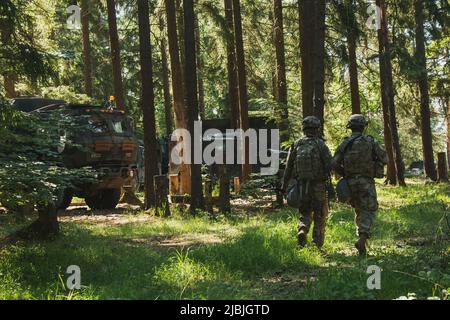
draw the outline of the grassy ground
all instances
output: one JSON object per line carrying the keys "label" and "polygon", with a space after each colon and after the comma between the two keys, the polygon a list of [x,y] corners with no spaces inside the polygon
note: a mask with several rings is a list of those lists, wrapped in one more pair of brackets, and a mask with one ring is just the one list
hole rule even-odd
{"label": "grassy ground", "polygon": [[[85,212],[83,217],[70,214],[61,217],[62,234],[56,241],[43,243],[20,243],[4,246],[0,251],[0,299],[208,299],[393,299],[413,293],[419,298],[436,297],[449,299],[444,289],[450,288],[449,248],[449,216],[450,186],[426,185],[418,180],[410,180],[408,188],[392,188],[379,186],[380,210],[370,246],[370,256],[366,259],[358,258],[353,247],[355,236],[352,211],[348,207],[334,205],[328,223],[326,244],[322,253],[312,246],[299,250],[296,245],[297,213],[292,210],[236,213],[228,217],[219,216],[214,218],[203,216],[192,218],[179,214],[167,219],[153,217],[140,213],[118,211],[107,214]],[[65,289],[66,269],[70,265],[80,265],[83,287],[81,291],[72,292]],[[368,290],[366,284],[368,276],[366,270],[369,265],[376,265],[382,268],[381,279],[381,290]],[[10,232],[18,223],[12,224],[13,217],[3,214],[0,218],[0,236]]]}

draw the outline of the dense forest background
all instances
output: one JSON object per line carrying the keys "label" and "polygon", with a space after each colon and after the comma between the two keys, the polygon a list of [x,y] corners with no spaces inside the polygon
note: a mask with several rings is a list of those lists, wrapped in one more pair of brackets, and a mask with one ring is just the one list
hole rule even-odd
{"label": "dense forest background", "polygon": [[[300,124],[307,104],[302,99],[302,87],[315,82],[323,66],[325,135],[333,150],[346,133],[345,124],[354,107],[370,118],[370,134],[384,141],[385,114],[380,77],[380,64],[384,63],[380,44],[384,41],[376,27],[375,4],[383,6],[387,25],[388,56],[392,67],[392,83],[387,85],[392,92],[395,115],[402,158],[407,167],[414,160],[422,160],[423,149],[430,150],[421,137],[428,123],[424,95],[429,95],[429,115],[433,153],[449,150],[449,63],[448,2],[444,0],[425,1],[411,0],[373,2],[358,0],[305,1],[263,1],[259,0],[223,1],[198,0],[194,2],[198,105],[201,117],[207,119],[228,117],[236,113],[234,92],[230,88],[230,48],[235,53],[233,39],[239,37],[236,33],[236,15],[226,14],[225,5],[239,6],[244,56],[235,56],[234,63],[245,59],[246,89],[248,93],[248,115],[263,115],[276,118],[288,132],[283,137],[286,145],[301,135]],[[0,72],[4,86],[0,86],[0,94],[9,97],[32,95],[66,99],[71,102],[93,102],[103,104],[110,95],[115,95],[119,104],[123,95],[124,103],[135,121],[142,137],[143,130],[143,112],[141,94],[141,64],[138,9],[145,1],[131,1],[5,0],[0,5],[1,26]],[[166,4],[175,10],[176,33],[180,64],[186,68],[183,5],[181,0],[167,1],[149,1],[151,65],[157,136],[165,136],[174,128],[172,101],[178,102],[173,90],[174,63],[169,51],[171,42]],[[322,66],[309,61],[300,45],[316,39],[313,61],[320,53],[321,37],[324,41]],[[118,50],[115,60],[111,58],[111,15],[111,8],[116,9]],[[71,15],[66,9],[73,3],[81,7],[81,25],[70,28]],[[113,75],[122,77],[123,93],[114,84]],[[425,61],[421,58],[420,23],[424,30],[422,39]],[[320,21],[323,8],[324,27],[314,25],[314,21]],[[435,174],[428,172],[429,177],[435,178]],[[308,30],[311,17],[313,26]],[[314,65],[310,70],[306,64]]]}

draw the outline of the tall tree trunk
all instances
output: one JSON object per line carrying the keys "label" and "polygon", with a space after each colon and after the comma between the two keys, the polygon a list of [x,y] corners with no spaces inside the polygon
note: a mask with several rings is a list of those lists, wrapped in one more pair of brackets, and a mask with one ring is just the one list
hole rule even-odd
{"label": "tall tree trunk", "polygon": [[300,42],[301,72],[302,107],[303,113],[303,117],[314,115],[314,80],[313,67],[314,63],[313,54],[313,46],[315,34],[314,33],[315,26],[314,21],[315,1],[302,0],[298,0],[299,16]]}
{"label": "tall tree trunk", "polygon": [[198,74],[198,98],[200,118],[203,120],[205,119],[205,94],[204,89],[203,66],[203,59],[201,53],[201,37],[199,25],[198,20],[198,14],[195,17],[195,29],[196,51],[196,58]]}
{"label": "tall tree trunk", "polygon": [[182,72],[182,68],[180,60],[180,54],[177,31],[176,8],[173,0],[165,0],[166,8],[167,26],[170,58],[172,79],[172,88],[174,104],[174,109],[176,117],[176,128],[183,128],[187,129],[187,113],[184,102],[184,94]]}
{"label": "tall tree trunk", "polygon": [[[165,0],[165,4],[167,23],[168,38],[172,80],[172,88],[174,105],[176,129],[188,129],[188,114],[185,103],[185,93],[183,82],[183,76],[182,65],[180,61],[180,54],[179,41],[177,31],[177,20],[176,9],[174,0]],[[182,192],[190,192],[190,183],[191,175],[189,165],[184,164],[180,166],[181,184],[181,188]]]}
{"label": "tall tree trunk", "polygon": [[380,75],[382,107],[383,111],[384,131],[385,148],[387,153],[388,160],[387,169],[387,184],[393,185],[397,185],[397,172],[394,154],[390,122],[390,118],[388,97],[385,90],[386,82],[386,72],[384,60],[380,53]]}
{"label": "tall tree trunk", "polygon": [[[238,78],[239,103],[240,127],[243,131],[247,131],[249,129],[248,110],[248,102],[247,81],[245,61],[245,56],[243,38],[240,0],[233,0],[233,8],[234,28],[235,36],[236,54]],[[249,150],[249,143],[246,138],[242,141],[244,160],[243,158],[242,173],[242,180],[244,182],[249,180],[252,168],[250,163]]]}
{"label": "tall tree trunk", "polygon": [[288,98],[286,74],[285,50],[284,43],[283,11],[282,0],[273,0],[274,12],[274,37],[276,56],[276,98],[278,103],[277,110],[277,117],[279,121],[280,137],[281,144],[289,140],[288,109],[287,102],[288,104]]}
{"label": "tall tree trunk", "polygon": [[[184,40],[184,24],[183,7],[182,0],[172,0],[175,1],[176,11],[177,26],[178,38],[178,43],[180,50],[180,59],[182,72],[182,76],[185,69],[185,54],[184,49],[185,51]],[[183,82],[184,90],[186,90],[186,88],[184,82],[184,75],[182,78]]]}
{"label": "tall tree trunk", "polygon": [[112,66],[113,72],[114,92],[117,106],[122,110],[127,111],[127,106],[126,108],[125,102],[123,84],[121,72],[121,62],[120,55],[119,38],[118,36],[115,3],[115,0],[107,0],[107,4],[108,20],[111,52]]}
{"label": "tall tree trunk", "polygon": [[[196,54],[195,29],[195,17],[193,0],[183,0],[184,22],[185,65],[186,102],[189,109],[189,130],[193,139],[197,139],[194,135],[194,121],[197,121],[199,116],[198,104],[197,81]],[[191,168],[191,200],[190,211],[195,214],[195,210],[203,208],[202,176],[201,175],[201,164],[197,164],[193,161]],[[196,149],[195,144],[202,142],[200,137],[200,141],[192,141],[191,148],[191,158],[194,159],[195,151]]]}
{"label": "tall tree trunk", "polygon": [[358,71],[357,59],[356,52],[356,39],[352,31],[349,31],[348,35],[347,44],[348,48],[349,60],[349,68],[350,84],[351,94],[352,110],[352,114],[361,114],[361,109],[359,88]]}
{"label": "tall tree trunk", "polygon": [[238,85],[237,74],[236,57],[235,38],[234,33],[233,10],[233,5],[232,0],[224,0],[226,22],[227,22],[226,44],[227,56],[227,67],[228,79],[229,101],[230,107],[229,109],[232,128],[236,129],[240,127],[239,112],[239,100]]}
{"label": "tall tree trunk", "polygon": [[83,50],[83,57],[84,67],[83,71],[85,92],[89,97],[92,97],[93,93],[92,65],[91,62],[91,49],[90,40],[89,21],[90,14],[89,5],[89,0],[81,0],[81,20],[82,28]]}
{"label": "tall tree trunk", "polygon": [[[171,105],[172,104],[170,92],[169,69],[168,65],[167,52],[167,48],[166,35],[161,36],[160,49],[161,51],[162,69],[163,89],[165,118],[166,136],[170,136],[173,131],[173,113]],[[163,17],[159,17],[159,26],[162,35],[164,32],[164,21]]]}
{"label": "tall tree trunk", "polygon": [[153,78],[152,51],[150,39],[150,29],[149,6],[148,0],[138,0],[139,43],[140,45],[141,88],[141,106],[143,110],[144,143],[145,147],[145,206],[146,210],[155,205],[155,193],[153,179],[154,176],[158,175],[157,159],[154,157],[157,153],[156,140],[157,142],[156,133],[154,95]]}
{"label": "tall tree trunk", "polygon": [[[388,176],[389,183],[394,184],[398,183],[401,185],[405,185],[404,174],[405,169],[402,156],[401,151],[398,133],[394,95],[394,87],[392,75],[391,50],[388,35],[388,29],[385,0],[377,0],[377,4],[381,11],[381,28],[378,33],[380,48],[380,72],[383,101],[383,107],[388,112],[385,116],[388,121],[390,134],[390,141],[386,141],[386,145],[391,144],[392,152],[392,159],[388,165],[388,172],[392,175],[394,171],[396,175],[395,181],[392,176]],[[394,166],[391,162],[394,161]]]}
{"label": "tall tree trunk", "polygon": [[396,164],[397,176],[397,181],[399,185],[404,186],[406,185],[404,175],[405,171],[405,167],[403,159],[400,145],[400,141],[398,131],[398,126],[396,113],[395,100],[395,96],[393,78],[392,64],[391,55],[391,45],[389,41],[388,34],[388,27],[386,10],[386,6],[384,0],[382,0],[383,4],[382,15],[382,24],[387,32],[383,32],[384,38],[385,52],[387,57],[385,61],[386,65],[387,77],[387,90],[389,98],[389,102],[390,126],[391,130],[394,154]]}
{"label": "tall tree trunk", "polygon": [[326,0],[313,0],[315,6],[314,13],[314,25],[313,48],[313,64],[314,86],[314,113],[321,121],[324,125],[324,106],[325,102],[324,97],[325,67],[325,39],[326,27],[325,23],[326,7]]}
{"label": "tall tree trunk", "polygon": [[425,171],[427,176],[435,182],[437,179],[437,174],[434,159],[432,141],[431,118],[428,78],[426,60],[424,30],[424,6],[423,0],[414,0],[416,31],[416,58],[420,68],[420,74],[418,78],[418,82],[421,98],[421,127],[423,151],[424,163]]}

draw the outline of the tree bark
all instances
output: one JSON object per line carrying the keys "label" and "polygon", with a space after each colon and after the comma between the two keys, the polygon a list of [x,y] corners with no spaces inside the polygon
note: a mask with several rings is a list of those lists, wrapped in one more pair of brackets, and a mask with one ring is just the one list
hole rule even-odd
{"label": "tree bark", "polygon": [[298,0],[299,16],[300,42],[301,72],[302,107],[303,117],[314,115],[314,80],[313,68],[314,62],[313,55],[314,31],[315,6],[314,1],[302,0]]}
{"label": "tree bark", "polygon": [[225,10],[225,14],[228,30],[226,38],[227,62],[228,84],[229,95],[229,99],[230,109],[229,107],[231,125],[234,130],[240,127],[239,112],[239,100],[238,85],[237,74],[236,57],[235,38],[234,33],[233,10],[233,5],[232,0],[224,0]]}
{"label": "tree bark", "polygon": [[446,154],[445,152],[440,152],[442,153],[438,153],[438,181],[442,183],[443,182],[449,182],[448,171],[448,167],[447,163]]}
{"label": "tree bark", "polygon": [[[385,119],[385,135],[386,148],[389,149],[388,154],[389,161],[388,166],[388,183],[395,184],[405,185],[404,174],[404,165],[399,141],[394,96],[394,88],[392,76],[392,69],[390,43],[388,37],[388,29],[385,0],[377,0],[377,5],[381,11],[381,28],[378,32],[378,36],[380,49],[380,72],[382,95],[383,111]],[[387,125],[389,129],[386,128]]]}
{"label": "tree bark", "polygon": [[[195,29],[195,17],[193,0],[183,0],[184,24],[184,34],[185,56],[185,73],[186,95],[186,101],[189,112],[189,130],[193,139],[191,146],[191,157],[193,160],[195,153],[195,144],[203,142],[194,140],[196,138],[194,135],[194,121],[197,121],[199,116],[198,104],[197,81],[196,54]],[[201,164],[197,164],[192,160],[191,169],[191,198],[190,209],[191,213],[195,213],[196,209],[203,209],[204,205],[202,187]]]}
{"label": "tree bark", "polygon": [[110,41],[111,51],[111,56],[113,73],[114,91],[116,101],[116,105],[122,110],[127,111],[127,106],[126,108],[125,102],[123,84],[121,72],[121,65],[120,50],[116,16],[115,1],[113,0],[106,0],[107,4],[108,20]]}
{"label": "tree bark", "polygon": [[[235,38],[236,54],[238,78],[239,106],[240,129],[247,131],[249,127],[248,112],[248,102],[247,79],[245,61],[245,56],[243,39],[240,0],[233,0],[233,10],[234,26]],[[249,159],[249,143],[246,138],[242,142],[243,150],[242,179],[244,183],[249,180],[252,168]]]}
{"label": "tree bark", "polygon": [[313,45],[313,59],[314,93],[314,114],[321,120],[322,126],[324,123],[324,110],[325,100],[324,96],[325,70],[325,39],[326,27],[325,23],[326,5],[326,0],[313,0],[315,6]]}
{"label": "tree bark", "polygon": [[155,206],[155,193],[153,179],[154,176],[158,175],[157,159],[154,158],[157,153],[156,140],[157,142],[156,133],[154,95],[153,78],[152,51],[150,39],[150,28],[149,7],[148,0],[138,0],[139,41],[140,47],[141,85],[141,106],[143,110],[144,143],[145,147],[145,209]]}
{"label": "tree bark", "polygon": [[[171,97],[170,90],[169,71],[167,53],[167,44],[165,35],[161,36],[160,49],[161,51],[162,69],[163,89],[165,118],[166,136],[170,136],[173,131],[173,114]],[[159,20],[159,26],[162,35],[164,32],[164,21],[161,16]]]}
{"label": "tree bark", "polygon": [[277,117],[279,122],[280,136],[280,142],[282,143],[289,140],[288,105],[288,96],[286,74],[285,48],[284,43],[283,11],[282,0],[273,0],[274,14],[274,37],[276,56],[276,72],[275,76],[276,82],[276,99],[278,104],[277,107]]}
{"label": "tree bark", "polygon": [[349,65],[350,84],[351,94],[352,110],[352,114],[361,114],[361,109],[359,88],[358,71],[357,59],[356,52],[356,40],[354,35],[350,31],[348,35],[348,40],[347,38],[348,43]]}
{"label": "tree bark", "polygon": [[185,55],[184,48],[185,50],[184,43],[184,23],[183,8],[183,4],[180,2],[183,0],[172,0],[175,1],[176,11],[177,26],[178,36],[178,45],[180,49],[180,59],[182,74],[183,87],[185,91],[186,89],[184,81],[185,78],[183,74],[185,69]]}
{"label": "tree bark", "polygon": [[172,81],[172,88],[174,104],[176,127],[181,129],[182,128],[187,129],[187,112],[185,107],[182,71],[180,59],[180,51],[178,41],[177,29],[176,10],[175,5],[173,0],[165,0],[166,8],[166,12],[169,49],[171,67]]}
{"label": "tree bark", "polygon": [[90,40],[89,21],[90,14],[89,5],[89,0],[81,0],[81,20],[82,28],[83,50],[83,58],[84,66],[83,70],[84,80],[85,93],[90,97],[92,97],[93,93],[92,64],[91,63],[91,49]]}
{"label": "tree bark", "polygon": [[382,17],[382,25],[384,26],[385,32],[383,32],[386,57],[385,64],[386,62],[387,89],[389,100],[390,127],[391,129],[392,138],[394,154],[396,165],[397,177],[397,181],[399,185],[404,186],[406,185],[404,176],[405,168],[401,151],[398,129],[395,102],[394,84],[393,82],[391,54],[391,46],[388,37],[388,27],[386,13],[386,8],[384,0],[380,0],[383,2]]}
{"label": "tree bark", "polygon": [[198,97],[199,111],[201,120],[205,120],[205,93],[204,89],[203,68],[203,59],[201,53],[201,37],[199,25],[198,20],[198,14],[195,17],[195,29],[196,51],[196,58],[198,74]]}
{"label": "tree bark", "polygon": [[420,70],[420,74],[418,78],[418,82],[421,98],[420,108],[421,112],[421,127],[424,163],[426,175],[432,180],[437,181],[437,175],[434,160],[432,138],[431,121],[430,102],[429,93],[428,76],[426,62],[424,30],[424,25],[423,0],[414,0],[415,13],[416,33],[416,57]]}

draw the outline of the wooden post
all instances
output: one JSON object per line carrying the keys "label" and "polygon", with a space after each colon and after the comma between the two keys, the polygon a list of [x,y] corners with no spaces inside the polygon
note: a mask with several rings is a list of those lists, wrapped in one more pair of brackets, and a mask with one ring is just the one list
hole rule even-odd
{"label": "wooden post", "polygon": [[205,193],[204,191],[205,197],[205,207],[206,211],[212,214],[213,212],[213,199],[212,195],[213,189],[213,184],[211,180],[212,179],[206,179],[205,182],[204,187],[205,185]]}
{"label": "wooden post", "polygon": [[231,211],[230,198],[230,181],[227,172],[227,168],[225,164],[221,164],[223,165],[219,165],[219,171],[220,191],[220,195],[219,199],[220,205],[220,209],[222,213],[230,213]]}
{"label": "wooden post", "polygon": [[445,152],[440,152],[442,153],[438,153],[438,181],[441,182],[449,182],[448,171],[447,161]]}
{"label": "wooden post", "polygon": [[169,203],[168,199],[169,191],[169,181],[166,175],[153,176],[155,195],[155,210],[157,215],[162,208],[163,212],[163,216],[167,217],[171,215]]}
{"label": "wooden post", "polygon": [[240,178],[238,177],[234,177],[234,188],[235,194],[240,194],[241,190]]}

